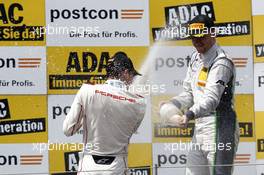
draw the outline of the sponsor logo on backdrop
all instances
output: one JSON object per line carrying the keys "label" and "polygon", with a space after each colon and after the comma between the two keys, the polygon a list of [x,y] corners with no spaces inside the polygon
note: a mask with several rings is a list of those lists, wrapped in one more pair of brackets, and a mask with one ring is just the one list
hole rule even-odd
{"label": "sponsor logo on backdrop", "polygon": [[79,156],[79,151],[76,151],[72,152],[65,152],[64,154],[65,166],[65,170],[68,171],[76,171],[78,170]]}
{"label": "sponsor logo on backdrop", "polygon": [[157,168],[161,167],[165,165],[185,165],[187,161],[187,155],[185,154],[171,154],[167,155],[163,154],[158,154],[157,157],[157,164],[155,164],[155,168],[157,172]]}
{"label": "sponsor logo on backdrop", "polygon": [[[61,104],[59,105],[53,106],[51,107],[52,113],[52,119],[55,120],[60,119],[64,119],[70,110],[71,106],[69,105],[68,107],[67,105],[63,106]],[[75,134],[83,134],[83,129],[81,129]]]}
{"label": "sponsor logo on backdrop", "polygon": [[0,3],[0,25],[1,23],[0,32],[0,40],[3,41],[43,41],[44,39],[44,35],[40,33],[36,33],[35,30],[39,30],[44,26],[33,26],[24,24],[24,19],[27,17],[22,15],[25,9],[22,4],[18,3],[4,4],[6,3]]}
{"label": "sponsor logo on backdrop", "polygon": [[132,175],[150,175],[151,174],[150,171],[151,173],[150,166],[145,166],[143,167],[133,167],[129,168],[129,174]]}
{"label": "sponsor logo on backdrop", "polygon": [[1,99],[0,102],[0,120],[3,119],[9,119],[10,117],[10,112],[9,108],[8,101],[7,99]]}
{"label": "sponsor logo on backdrop", "polygon": [[[40,66],[41,62],[41,58],[0,58],[0,69],[10,69],[8,70],[14,69],[23,70],[21,69],[27,70],[25,69],[29,70],[38,69]],[[1,86],[16,87],[30,87],[35,86],[34,82],[33,82],[29,80],[17,81],[19,80],[0,80],[0,88]]]}
{"label": "sponsor logo on backdrop", "polygon": [[84,83],[95,84],[99,84],[104,83],[107,77],[106,76],[106,70],[107,63],[110,57],[110,56],[109,52],[103,52],[102,51],[100,55],[97,55],[92,52],[82,52],[81,54],[73,51],[69,53],[68,62],[64,64],[66,65],[65,70],[66,70],[65,74],[49,75],[49,89],[52,90],[64,90],[79,89]]}
{"label": "sponsor logo on backdrop", "polygon": [[258,84],[257,82],[258,87],[263,87],[264,85],[264,76],[258,76],[257,78]]}
{"label": "sponsor logo on backdrop", "polygon": [[[240,69],[241,68],[246,68],[248,63],[248,58],[232,58],[232,60],[236,68]],[[241,88],[242,84],[241,81],[237,80],[236,80],[235,84],[236,86],[240,86]]]}
{"label": "sponsor logo on backdrop", "polygon": [[[190,123],[187,128],[184,129],[171,126],[162,125],[161,123],[154,123],[154,136],[157,137],[165,138],[172,137],[192,137],[193,135],[194,127],[194,123]],[[253,137],[253,124],[248,122],[239,123],[240,131],[240,137]]]}
{"label": "sponsor logo on backdrop", "polygon": [[251,154],[236,154],[234,162],[236,164],[249,164],[250,162],[250,160]]}
{"label": "sponsor logo on backdrop", "polygon": [[[216,21],[216,15],[215,17],[214,7],[212,2],[206,2],[202,3],[188,4],[176,6],[165,7],[165,15],[166,27],[158,27],[152,28],[152,34],[154,41],[165,40],[185,40],[190,39],[189,36],[188,22],[198,15],[206,15],[213,20]],[[250,21],[236,21],[234,22],[216,23],[215,27],[216,31],[216,35],[219,37],[247,35],[250,34]]]}
{"label": "sponsor logo on backdrop", "polygon": [[56,105],[58,106],[52,106],[52,119],[56,119],[58,118],[65,117],[68,113],[71,107],[72,106],[62,106]]}
{"label": "sponsor logo on backdrop", "polygon": [[242,68],[246,67],[248,62],[248,58],[232,58],[232,60],[236,68]]}
{"label": "sponsor logo on backdrop", "polygon": [[[93,3],[92,4],[84,1],[78,4],[74,3],[74,2],[67,7],[54,7],[53,1],[48,0],[46,4],[47,24],[45,30],[40,32],[48,34],[47,41],[48,45],[67,45],[71,46],[74,43],[80,46],[85,46],[89,45],[96,46],[102,46],[110,45],[115,46],[134,45],[149,45],[149,41],[148,20],[149,16],[148,7],[148,0],[139,1],[141,0],[126,2],[119,0],[115,2],[119,5],[117,6],[112,3],[99,0]],[[58,3],[64,3],[64,0],[58,0]],[[104,4],[108,7],[106,8],[100,4]]]}
{"label": "sponsor logo on backdrop", "polygon": [[179,57],[181,58],[168,57],[168,58],[159,57],[155,59],[155,71],[159,71],[159,69],[164,68],[170,68],[168,69],[173,68],[171,69],[177,68],[181,68],[185,66],[186,67],[188,66],[191,59],[192,58],[188,55],[184,58]]}
{"label": "sponsor logo on backdrop", "polygon": [[264,57],[264,44],[257,44],[259,45],[255,45],[256,58],[257,57]]}
{"label": "sponsor logo on backdrop", "polygon": [[25,166],[29,166],[42,165],[43,161],[43,155],[32,155],[26,154],[18,155],[12,154],[14,155],[0,155],[0,166],[3,166],[8,165],[8,166],[12,165]]}
{"label": "sponsor logo on backdrop", "polygon": [[264,139],[258,139],[257,142],[258,152],[264,152]]}
{"label": "sponsor logo on backdrop", "polygon": [[71,19],[72,20],[77,20],[82,19],[87,21],[92,20],[103,20],[107,19],[114,20],[135,20],[142,19],[144,13],[144,9],[127,9],[129,8],[123,9],[87,9],[87,7],[81,7],[78,9],[71,9],[73,10],[65,9],[50,9],[50,22],[55,22],[55,21],[60,19],[65,20]]}
{"label": "sponsor logo on backdrop", "polygon": [[250,122],[241,122],[239,123],[240,131],[240,137],[253,137],[253,124]]}
{"label": "sponsor logo on backdrop", "polygon": [[179,137],[192,137],[193,135],[194,127],[194,123],[189,123],[187,128],[184,129],[172,126],[169,126],[163,125],[160,123],[154,123],[154,136],[157,137],[162,138]]}
{"label": "sponsor logo on backdrop", "polygon": [[[79,152],[75,151],[73,152],[66,152],[64,153],[65,167],[65,171],[76,171],[78,170],[79,156]],[[142,167],[133,167],[129,168],[130,172],[130,175],[137,175],[139,174],[150,175],[150,166],[144,166]],[[55,174],[58,175],[60,174]]]}
{"label": "sponsor logo on backdrop", "polygon": [[[144,9],[92,9],[88,9],[85,7],[81,7],[83,8],[68,10],[70,9],[50,9],[50,22],[53,23],[58,21],[59,20],[86,20],[84,21],[94,20],[98,21],[102,20],[141,20],[143,17],[144,13]],[[111,32],[109,31],[99,31],[99,27],[89,28],[89,30],[82,30],[72,27],[71,26],[71,30],[68,32],[70,37],[77,37],[102,38],[136,38],[137,36],[135,32],[131,31],[124,32],[116,31]],[[64,34],[65,32],[67,28],[65,28],[64,30]]]}
{"label": "sponsor logo on backdrop", "polygon": [[45,132],[46,130],[46,125],[45,118],[35,118],[31,119],[15,120],[11,120],[11,115],[10,117],[12,107],[11,106],[9,111],[9,106],[7,109],[8,104],[8,100],[6,99],[0,99],[1,111],[2,118],[9,118],[8,120],[0,121],[0,136],[9,135],[20,134],[24,134],[40,132]]}
{"label": "sponsor logo on backdrop", "polygon": [[[186,55],[188,56],[180,57],[172,57],[174,56],[162,57],[163,56],[157,57],[155,58],[154,67],[154,71],[156,72],[160,71],[161,73],[163,70],[170,71],[180,71],[180,69],[185,68],[187,68],[191,59],[190,55]],[[172,81],[172,86],[178,87],[182,87],[183,83],[183,75],[179,73],[175,73],[175,77]]]}

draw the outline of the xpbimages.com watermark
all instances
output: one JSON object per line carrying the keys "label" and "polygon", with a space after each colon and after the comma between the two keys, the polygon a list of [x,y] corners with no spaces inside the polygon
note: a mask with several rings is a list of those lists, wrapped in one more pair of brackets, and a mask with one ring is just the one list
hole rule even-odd
{"label": "xpbimages.com watermark", "polygon": [[206,150],[215,152],[220,151],[231,151],[232,149],[232,143],[206,143],[206,142],[202,144],[190,142],[188,143],[182,142],[178,142],[176,143],[164,143],[164,151],[167,151],[173,153],[180,151],[187,151]]}
{"label": "xpbimages.com watermark", "polygon": [[77,150],[85,150],[86,152],[99,150],[100,146],[99,143],[64,143],[54,143],[48,140],[48,143],[33,143],[32,146],[32,150],[37,152],[42,153],[46,151],[60,151]]}
{"label": "xpbimages.com watermark", "polygon": [[99,26],[77,26],[79,27],[71,26],[65,26],[49,25],[49,24],[45,27],[33,27],[34,33],[41,36],[44,35],[67,35],[71,37],[92,37],[100,33],[100,29]]}
{"label": "xpbimages.com watermark", "polygon": [[187,38],[191,36],[198,35],[206,35],[210,34],[212,36],[210,37],[215,37],[218,35],[232,35],[233,33],[233,28],[231,25],[225,26],[220,26],[208,27],[204,26],[201,28],[190,28],[190,26],[186,25],[180,25],[176,26],[168,26],[164,28],[162,36],[167,36],[170,38],[183,38],[181,39]]}

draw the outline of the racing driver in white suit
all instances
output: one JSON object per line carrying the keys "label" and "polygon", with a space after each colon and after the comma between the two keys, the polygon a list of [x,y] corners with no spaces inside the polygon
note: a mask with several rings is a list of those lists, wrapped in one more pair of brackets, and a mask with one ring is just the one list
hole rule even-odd
{"label": "racing driver in white suit", "polygon": [[[183,85],[184,91],[169,101],[161,104],[161,109],[164,104],[181,111],[169,117],[168,121],[180,127],[186,127],[189,120],[195,120],[195,126],[191,149],[189,151],[187,158],[187,162],[186,175],[231,175],[234,157],[237,149],[239,137],[239,129],[236,118],[236,114],[233,108],[233,100],[235,81],[235,68],[233,62],[217,44],[215,39],[210,32],[216,32],[212,30],[208,33],[204,32],[206,27],[208,32],[214,25],[213,20],[204,15],[197,15],[189,24],[191,34],[192,42],[197,51],[192,56]],[[171,111],[167,107],[166,112]],[[161,110],[161,115],[165,112]],[[185,115],[180,115],[182,111]]]}
{"label": "racing driver in white suit", "polygon": [[144,116],[146,105],[143,97],[134,93],[128,91],[127,89],[136,75],[140,75],[134,68],[132,61],[124,52],[117,52],[109,61],[106,70],[107,71],[108,79],[104,84],[93,85],[83,84],[76,96],[70,110],[65,119],[63,125],[63,130],[66,136],[71,136],[77,132],[83,126],[83,141],[84,145],[96,145],[93,147],[84,147],[83,151],[80,155],[78,175],[119,175],[128,174],[127,163],[128,145],[132,134],[136,132]]}

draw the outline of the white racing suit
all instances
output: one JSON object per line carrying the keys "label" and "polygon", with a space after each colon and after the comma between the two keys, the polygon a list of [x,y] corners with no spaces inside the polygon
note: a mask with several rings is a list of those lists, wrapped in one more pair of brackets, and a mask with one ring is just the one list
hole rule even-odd
{"label": "white racing suit", "polygon": [[83,136],[84,150],[80,155],[78,175],[121,175],[128,173],[127,168],[127,150],[130,139],[133,133],[135,133],[144,117],[146,105],[143,97],[127,91],[126,86],[122,81],[116,80],[107,80],[105,84],[99,85],[90,85],[86,84],[81,87],[76,96],[70,110],[63,123],[63,130],[66,136],[70,136],[74,134],[83,126]]}
{"label": "white racing suit", "polygon": [[185,115],[190,119],[195,119],[195,125],[192,143],[192,149],[189,150],[187,161],[186,175],[232,175],[232,166],[239,139],[239,128],[236,118],[236,114],[233,108],[233,98],[235,82],[235,68],[232,61],[216,43],[204,54],[200,54],[196,52],[193,54],[190,62],[185,80],[183,85],[184,91],[180,94],[172,99],[171,100],[176,106],[182,110],[186,110]]}

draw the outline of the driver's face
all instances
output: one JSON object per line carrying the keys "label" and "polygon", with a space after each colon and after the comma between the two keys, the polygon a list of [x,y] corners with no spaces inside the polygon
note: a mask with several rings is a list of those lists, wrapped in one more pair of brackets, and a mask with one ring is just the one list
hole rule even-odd
{"label": "driver's face", "polygon": [[192,41],[193,45],[199,53],[204,53],[208,51],[214,43],[215,42],[215,38],[208,34],[202,37],[192,37]]}

